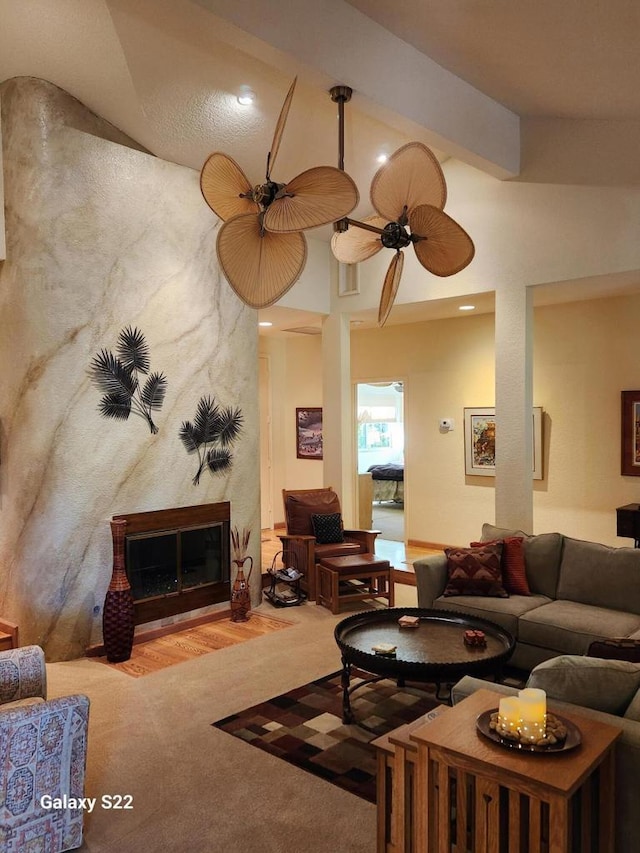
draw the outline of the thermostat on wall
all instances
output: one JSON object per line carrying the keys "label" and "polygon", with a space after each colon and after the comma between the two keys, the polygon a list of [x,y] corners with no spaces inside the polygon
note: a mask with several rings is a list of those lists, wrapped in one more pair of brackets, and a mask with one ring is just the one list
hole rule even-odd
{"label": "thermostat on wall", "polygon": [[455,423],[452,418],[441,418],[439,421],[440,430],[446,432],[450,431],[454,429]]}

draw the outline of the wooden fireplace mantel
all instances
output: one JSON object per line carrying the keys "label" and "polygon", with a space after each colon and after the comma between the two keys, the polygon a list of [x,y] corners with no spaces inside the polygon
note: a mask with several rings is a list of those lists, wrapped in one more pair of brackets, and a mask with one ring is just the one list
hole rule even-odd
{"label": "wooden fireplace mantel", "polygon": [[126,535],[148,532],[180,529],[224,521],[230,521],[230,502],[220,502],[212,504],[206,504],[136,513],[117,515],[113,516],[113,520],[125,520],[127,524]]}

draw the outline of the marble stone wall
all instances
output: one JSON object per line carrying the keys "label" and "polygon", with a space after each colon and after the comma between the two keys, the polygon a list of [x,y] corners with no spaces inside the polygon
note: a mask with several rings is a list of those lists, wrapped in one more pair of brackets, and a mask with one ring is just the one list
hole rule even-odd
{"label": "marble stone wall", "polygon": [[[112,566],[109,519],[116,514],[231,500],[232,525],[252,527],[250,553],[259,564],[260,532],[256,313],[239,302],[220,272],[215,255],[216,219],[201,198],[196,171],[157,159],[52,84],[31,78],[14,78],[1,85],[7,256],[0,264],[0,614],[19,623],[22,643],[40,643],[51,661],[82,656],[87,646],[101,640],[102,608]],[[164,405],[154,418],[159,430],[154,436],[142,418],[132,416],[126,421],[104,419],[97,410],[101,395],[90,382],[88,368],[94,355],[103,348],[115,350],[119,331],[130,324],[142,330],[150,347],[151,369],[166,374],[168,387]],[[222,476],[204,472],[198,487],[192,484],[197,459],[186,452],[178,435],[182,421],[192,419],[203,394],[242,410],[244,423],[231,470]],[[252,578],[254,601],[259,599],[260,572]]]}

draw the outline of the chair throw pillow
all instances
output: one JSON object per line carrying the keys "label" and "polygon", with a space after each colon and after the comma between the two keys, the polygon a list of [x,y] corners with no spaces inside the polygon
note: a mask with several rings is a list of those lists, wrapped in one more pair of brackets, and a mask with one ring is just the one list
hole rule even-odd
{"label": "chair throw pillow", "polygon": [[501,559],[503,547],[501,543],[496,543],[474,548],[446,548],[448,580],[443,596],[458,596],[462,595],[500,597],[505,598],[509,596],[502,583]]}
{"label": "chair throw pillow", "polygon": [[322,544],[339,543],[344,542],[342,519],[340,512],[330,514],[312,514],[311,519],[315,537],[318,544]]}
{"label": "chair throw pillow", "polygon": [[472,542],[470,547],[478,547],[499,542],[503,543],[502,563],[501,564],[504,588],[510,594],[530,596],[531,594],[527,579],[525,565],[524,542],[523,537],[516,536],[482,542]]}

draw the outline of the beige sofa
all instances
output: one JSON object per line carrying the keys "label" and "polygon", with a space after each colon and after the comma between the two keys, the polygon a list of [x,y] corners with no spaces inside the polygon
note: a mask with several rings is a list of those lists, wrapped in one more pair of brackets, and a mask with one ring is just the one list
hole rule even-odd
{"label": "beige sofa", "polygon": [[[549,709],[561,715],[564,709],[618,727],[622,732],[615,745],[615,849],[616,853],[636,853],[640,847],[640,810],[638,806],[638,788],[640,784],[640,665],[627,662],[566,655],[542,663],[532,671],[526,686],[544,689],[547,693]],[[452,699],[454,704],[461,701],[477,689],[484,688],[506,695],[514,695],[518,690],[505,685],[490,683],[467,675],[452,688]]]}
{"label": "beige sofa", "polygon": [[447,580],[447,561],[444,553],[423,558],[414,562],[419,607],[463,612],[498,623],[515,637],[517,645],[509,664],[529,671],[544,660],[563,654],[585,655],[592,641],[603,638],[640,638],[640,549],[611,547],[568,537],[558,533],[531,535],[483,524],[481,541],[486,541],[521,535],[524,539],[525,568],[531,596],[511,595],[507,598],[472,596],[443,596]]}

